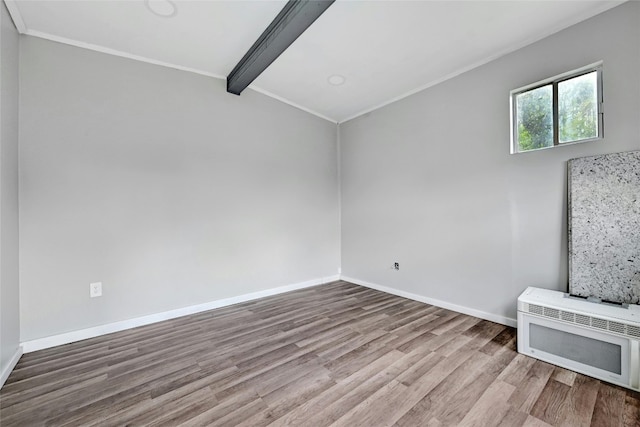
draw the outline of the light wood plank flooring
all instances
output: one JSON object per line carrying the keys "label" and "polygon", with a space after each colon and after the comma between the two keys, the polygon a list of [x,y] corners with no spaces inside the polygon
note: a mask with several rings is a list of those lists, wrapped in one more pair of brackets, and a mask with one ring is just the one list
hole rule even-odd
{"label": "light wood plank flooring", "polygon": [[228,426],[456,426],[640,426],[639,394],[517,354],[515,350],[515,329],[344,282],[337,282],[249,302],[24,355],[0,392],[0,423],[1,427],[46,425],[95,426],[151,425]]}

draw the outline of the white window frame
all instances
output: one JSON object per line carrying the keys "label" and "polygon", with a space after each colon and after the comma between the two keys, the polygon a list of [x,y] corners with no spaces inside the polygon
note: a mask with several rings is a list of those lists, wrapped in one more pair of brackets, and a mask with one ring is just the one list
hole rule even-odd
{"label": "white window frame", "polygon": [[[511,133],[510,149],[511,154],[527,153],[555,147],[600,140],[604,138],[604,109],[602,76],[603,60],[550,78],[548,78],[510,91],[510,127]],[[597,73],[597,102],[598,134],[596,137],[566,142],[559,142],[559,135],[558,112],[558,83],[596,71]],[[517,107],[516,98],[519,94],[552,84],[553,133],[553,144],[552,146],[523,151],[519,151],[517,130]]]}

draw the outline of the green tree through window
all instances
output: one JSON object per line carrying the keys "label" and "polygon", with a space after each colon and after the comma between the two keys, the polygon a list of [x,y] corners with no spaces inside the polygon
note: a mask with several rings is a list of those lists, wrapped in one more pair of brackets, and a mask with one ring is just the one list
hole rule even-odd
{"label": "green tree through window", "polygon": [[512,119],[514,130],[512,145],[512,152],[522,152],[555,146],[566,143],[590,140],[602,137],[601,108],[601,69],[599,65],[567,74],[529,86],[534,88],[512,91],[512,100],[513,104]]}
{"label": "green tree through window", "polygon": [[552,96],[552,86],[548,85],[526,92],[522,93],[517,96],[518,125],[518,137],[519,151],[524,151],[553,146],[553,119]]}
{"label": "green tree through window", "polygon": [[559,131],[559,142],[563,143],[594,138],[598,137],[597,96],[597,72],[592,72],[575,78],[563,81],[558,83],[558,103]]}

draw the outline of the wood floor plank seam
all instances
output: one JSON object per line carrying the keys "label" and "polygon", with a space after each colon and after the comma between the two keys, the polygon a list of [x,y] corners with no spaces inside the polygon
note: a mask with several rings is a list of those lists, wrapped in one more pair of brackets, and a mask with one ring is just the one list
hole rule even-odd
{"label": "wood floor plank seam", "polygon": [[600,426],[640,427],[640,394],[516,353],[516,329],[445,309],[341,281],[254,300],[23,355],[0,392],[0,426],[24,426],[243,426],[247,427],[288,426],[318,427],[323,426],[482,426],[528,427],[537,426]]}

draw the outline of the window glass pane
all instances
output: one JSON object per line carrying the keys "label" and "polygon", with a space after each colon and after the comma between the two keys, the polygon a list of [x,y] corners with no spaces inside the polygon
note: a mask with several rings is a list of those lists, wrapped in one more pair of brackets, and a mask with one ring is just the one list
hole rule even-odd
{"label": "window glass pane", "polygon": [[553,120],[552,97],[552,85],[547,85],[542,87],[518,94],[516,98],[517,124],[517,135],[518,151],[524,151],[553,146]]}
{"label": "window glass pane", "polygon": [[570,142],[598,137],[597,94],[597,72],[595,71],[590,73],[567,80],[558,83],[558,111],[559,133],[559,142],[562,143]]}

